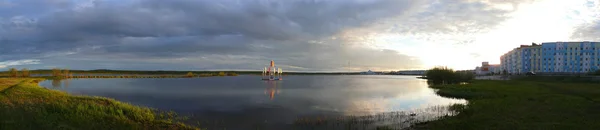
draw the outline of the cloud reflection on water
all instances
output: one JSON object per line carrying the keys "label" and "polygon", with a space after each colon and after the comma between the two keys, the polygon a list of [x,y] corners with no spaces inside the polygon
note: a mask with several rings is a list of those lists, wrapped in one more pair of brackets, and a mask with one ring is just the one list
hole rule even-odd
{"label": "cloud reflection on water", "polygon": [[[224,128],[232,128],[231,124],[237,124],[239,128],[261,124],[266,126],[289,124],[300,118],[308,117],[327,116],[331,117],[340,116],[349,116],[374,115],[391,112],[419,110],[438,105],[447,105],[453,103],[465,103],[465,100],[448,99],[436,95],[432,89],[427,87],[426,81],[412,76],[288,76],[282,81],[262,81],[259,76],[239,76],[235,77],[222,77],[167,79],[75,79],[67,82],[69,87],[51,88],[61,90],[76,94],[111,97],[124,102],[166,110],[172,110],[184,114],[190,114],[192,120],[223,120],[226,124]],[[57,86],[61,82],[47,81],[40,84],[44,86]]]}

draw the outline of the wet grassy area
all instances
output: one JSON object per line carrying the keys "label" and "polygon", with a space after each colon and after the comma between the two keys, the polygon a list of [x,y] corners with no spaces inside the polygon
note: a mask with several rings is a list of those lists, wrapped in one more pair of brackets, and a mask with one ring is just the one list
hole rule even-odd
{"label": "wet grassy area", "polygon": [[197,129],[178,122],[179,118],[172,113],[159,112],[149,108],[135,106],[110,99],[99,97],[73,96],[63,92],[42,88],[36,84],[44,79],[26,78],[0,78],[0,129],[91,129],[174,129]]}
{"label": "wet grassy area", "polygon": [[410,127],[418,123],[435,120],[452,116],[458,114],[458,110],[455,108],[462,108],[463,104],[456,104],[452,105],[448,105],[432,106],[427,108],[403,111],[392,112],[388,112],[371,115],[351,116],[329,117],[301,118],[295,120],[292,129],[301,129],[324,130],[347,130],[380,129],[388,130],[405,129]]}
{"label": "wet grassy area", "polygon": [[547,78],[539,77],[505,81],[477,80],[469,84],[457,85],[437,85],[432,87],[438,89],[438,94],[445,97],[464,98],[469,101],[468,106],[457,115],[439,120],[421,124],[415,129],[455,129],[466,130],[471,129],[475,130],[486,129],[524,129],[528,130],[535,129],[600,129],[600,84],[595,82],[572,80],[552,80],[557,77]]}

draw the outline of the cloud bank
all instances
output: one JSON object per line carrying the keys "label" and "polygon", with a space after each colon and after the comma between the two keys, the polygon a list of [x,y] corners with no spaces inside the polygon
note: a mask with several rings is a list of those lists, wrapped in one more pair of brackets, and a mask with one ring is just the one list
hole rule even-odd
{"label": "cloud bank", "polygon": [[[287,1],[267,0],[224,0],[216,1],[202,0],[198,1],[184,0],[127,0],[123,1],[109,0],[81,1],[51,0],[45,1],[29,0],[9,1],[0,2],[0,61],[11,61],[29,59],[33,59],[42,64],[27,67],[44,69],[47,65],[75,69],[133,69],[154,70],[158,69],[173,70],[210,70],[223,69],[246,70],[259,70],[271,60],[275,60],[278,65],[288,70],[297,71],[351,71],[371,69],[380,70],[392,70],[422,68],[422,63],[418,57],[406,55],[396,50],[374,47],[373,36],[379,34],[391,34],[435,37],[436,34],[458,34],[465,35],[487,31],[506,19],[511,10],[494,8],[498,5],[515,5],[522,1],[423,0],[291,0]],[[11,64],[6,66],[17,66],[21,64]]]}

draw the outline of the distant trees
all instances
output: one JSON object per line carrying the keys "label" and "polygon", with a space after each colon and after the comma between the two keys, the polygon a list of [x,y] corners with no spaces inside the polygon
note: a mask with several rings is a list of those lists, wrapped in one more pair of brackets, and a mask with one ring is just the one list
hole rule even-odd
{"label": "distant trees", "polygon": [[218,76],[226,76],[225,72],[220,72],[219,71]]}
{"label": "distant trees", "polygon": [[16,68],[10,68],[8,72],[8,76],[11,77],[30,77],[30,72],[27,68],[23,68],[20,73],[19,70]]}
{"label": "distant trees", "polygon": [[28,69],[27,68],[23,68],[21,71],[22,77],[30,77],[30,73]]}
{"label": "distant trees", "polygon": [[68,69],[62,69],[62,70],[59,68],[53,68],[52,71],[52,76],[55,77],[61,77],[68,78],[72,76],[72,75]]}
{"label": "distant trees", "polygon": [[52,71],[52,76],[57,77],[58,77],[62,76],[61,71],[59,68],[53,68]]}
{"label": "distant trees", "polygon": [[9,76],[12,77],[17,77],[18,75],[18,70],[15,68],[10,68],[9,71]]}
{"label": "distant trees", "polygon": [[446,67],[436,67],[427,71],[426,70],[425,76],[426,76],[428,80],[437,81],[444,81],[452,79],[454,79],[454,70],[450,69]]}
{"label": "distant trees", "polygon": [[472,72],[466,71],[455,71],[452,69],[445,67],[435,67],[435,68],[428,70],[425,75],[427,79],[435,84],[451,84],[463,82],[467,82],[473,79],[474,79],[474,75]]}
{"label": "distant trees", "polygon": [[62,74],[63,74],[65,78],[69,78],[70,74],[70,71],[67,69],[63,69]]}
{"label": "distant trees", "polygon": [[194,77],[196,75],[191,72],[188,72],[186,75],[186,77]]}
{"label": "distant trees", "polygon": [[230,72],[232,73],[227,73],[227,76],[238,76],[238,74],[236,73]]}

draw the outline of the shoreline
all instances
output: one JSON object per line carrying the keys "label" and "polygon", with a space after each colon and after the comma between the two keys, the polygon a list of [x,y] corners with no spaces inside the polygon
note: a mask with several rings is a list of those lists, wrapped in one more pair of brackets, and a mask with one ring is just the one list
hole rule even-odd
{"label": "shoreline", "polygon": [[[200,129],[180,123],[180,118],[174,112],[162,112],[152,108],[133,105],[113,99],[104,97],[72,95],[64,92],[48,89],[38,84],[47,79],[39,78],[0,78],[0,103],[7,104],[0,107],[0,125],[2,129],[103,129]],[[29,118],[21,118],[26,114]]]}

